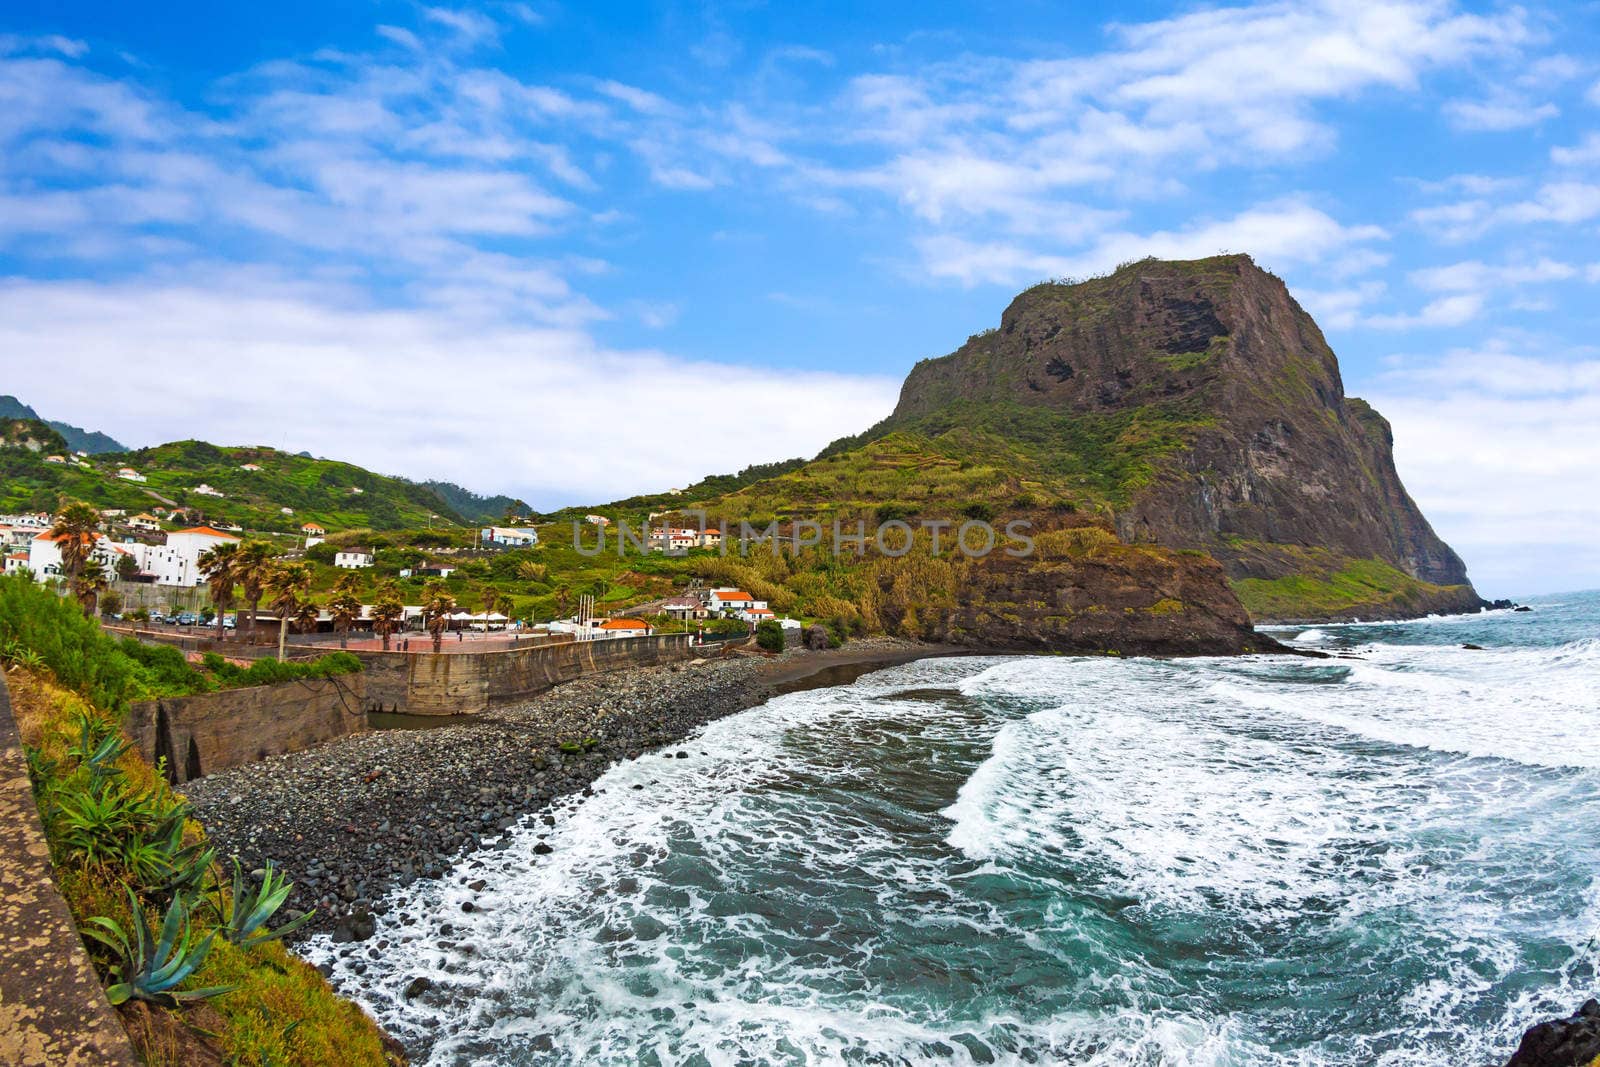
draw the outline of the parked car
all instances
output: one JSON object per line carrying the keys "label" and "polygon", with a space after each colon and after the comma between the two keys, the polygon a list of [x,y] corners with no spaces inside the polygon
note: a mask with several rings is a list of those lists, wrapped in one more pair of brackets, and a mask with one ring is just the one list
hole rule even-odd
{"label": "parked car", "polygon": [[197,614],[189,612],[184,612],[177,615],[175,622],[181,626],[192,626],[198,624],[199,618]]}
{"label": "parked car", "polygon": [[234,630],[237,626],[236,616],[232,615],[224,616],[223,625],[226,630]]}

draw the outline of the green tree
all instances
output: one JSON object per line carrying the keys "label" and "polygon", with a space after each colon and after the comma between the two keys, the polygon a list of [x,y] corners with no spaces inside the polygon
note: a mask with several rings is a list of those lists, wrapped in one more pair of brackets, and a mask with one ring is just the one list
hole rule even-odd
{"label": "green tree", "polygon": [[116,563],[115,570],[117,579],[125,582],[134,580],[139,573],[137,561],[130,555],[119,554]]}
{"label": "green tree", "polygon": [[432,639],[433,650],[436,654],[442,650],[443,635],[449,624],[449,615],[457,609],[457,602],[442,582],[432,582],[424,590],[424,603],[423,608],[426,625]]}
{"label": "green tree", "polygon": [[334,629],[338,633],[341,649],[347,648],[349,630],[361,618],[362,602],[357,593],[358,580],[354,574],[347,574],[338,579],[333,590],[333,595],[328,604]]}
{"label": "green tree", "polygon": [[238,579],[248,612],[249,638],[252,643],[258,641],[257,622],[260,604],[265,593],[267,581],[273,567],[275,556],[274,546],[269,542],[257,539],[244,541],[240,547],[238,559]]}
{"label": "green tree", "polygon": [[86,615],[93,618],[98,612],[100,596],[108,588],[110,583],[104,567],[98,561],[91,558],[84,565],[76,581],[78,599]]}
{"label": "green tree", "polygon": [[299,562],[283,562],[279,561],[272,569],[267,578],[266,591],[270,606],[279,617],[278,662],[286,660],[286,641],[289,624],[299,613],[302,603],[307,599],[313,583],[313,574],[309,565]]}
{"label": "green tree", "polygon": [[371,606],[371,616],[374,630],[381,636],[383,650],[387,652],[390,648],[390,636],[402,626],[404,615],[404,607],[394,586],[389,582],[378,589],[374,602]]}
{"label": "green tree", "polygon": [[84,569],[90,560],[100,537],[98,512],[89,504],[79,501],[64,501],[48,534],[57,546],[62,562],[62,572],[74,597],[89,610],[80,581]]}
{"label": "green tree", "polygon": [[201,553],[197,561],[200,572],[207,580],[216,614],[217,637],[219,641],[225,639],[225,613],[234,600],[234,593],[239,577],[237,566],[240,542],[228,541],[217,544]]}

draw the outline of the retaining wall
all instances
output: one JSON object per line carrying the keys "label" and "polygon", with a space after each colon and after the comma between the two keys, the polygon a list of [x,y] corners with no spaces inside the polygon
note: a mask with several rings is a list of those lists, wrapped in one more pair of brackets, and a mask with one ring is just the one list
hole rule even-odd
{"label": "retaining wall", "polygon": [[229,767],[261,760],[271,755],[302,750],[318,743],[366,730],[367,681],[360,673],[133,703],[130,708],[127,731],[149,762],[165,756],[168,781],[176,784]]}
{"label": "retaining wall", "polygon": [[420,715],[474,714],[499,704],[525,698],[580,675],[685,660],[696,654],[692,634],[659,634],[646,637],[560,642],[512,650],[472,653],[353,652],[364,661],[368,710]]}
{"label": "retaining wall", "polygon": [[135,1067],[137,1059],[92,967],[66,903],[55,886],[49,851],[32,792],[6,685],[0,675],[0,1065],[20,1067]]}

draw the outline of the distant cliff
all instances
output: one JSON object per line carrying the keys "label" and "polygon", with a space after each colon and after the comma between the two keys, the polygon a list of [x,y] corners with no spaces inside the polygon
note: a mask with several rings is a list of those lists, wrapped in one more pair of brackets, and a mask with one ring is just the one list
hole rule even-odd
{"label": "distant cliff", "polygon": [[1241,254],[1187,262],[1141,261],[1085,283],[1039,285],[1020,294],[1003,313],[999,329],[978,334],[951,355],[918,363],[906,380],[894,414],[866,434],[834,445],[835,453],[899,432],[938,438],[961,430],[1005,441],[1027,459],[1040,483],[1079,502],[1099,502],[1124,540],[1205,551],[1222,563],[1239,596],[1257,618],[1377,618],[1474,609],[1481,604],[1460,558],[1437,536],[1401,483],[1393,461],[1391,428],[1366,402],[1345,396],[1337,360],[1316,324],[1278,279]]}
{"label": "distant cliff", "polygon": [[0,397],[0,419],[18,419],[43,421],[62,436],[67,448],[92,454],[124,451],[125,447],[113,438],[101,432],[88,430],[63,422],[41,419],[34,409],[13,396],[4,395]]}

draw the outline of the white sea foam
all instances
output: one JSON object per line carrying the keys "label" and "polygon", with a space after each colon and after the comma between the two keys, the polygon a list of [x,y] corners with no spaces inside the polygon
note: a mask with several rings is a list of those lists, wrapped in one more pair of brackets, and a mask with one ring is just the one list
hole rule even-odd
{"label": "white sea foam", "polygon": [[[1600,923],[1597,895],[1600,744],[1586,736],[1600,688],[1600,643],[1588,638],[1545,649],[1364,645],[1352,661],[949,658],[901,666],[838,689],[793,694],[705,728],[682,761],[652,756],[612,769],[590,799],[569,801],[550,830],[534,822],[437,883],[420,883],[392,897],[378,936],[391,944],[382,954],[315,941],[310,953],[431,1063],[1068,1063],[1198,1067],[1425,1065],[1501,1059],[1532,1014],[1572,1008],[1598,979],[1589,939]],[[402,991],[419,974],[438,987],[408,1002]],[[532,851],[542,833],[554,853]]]}

